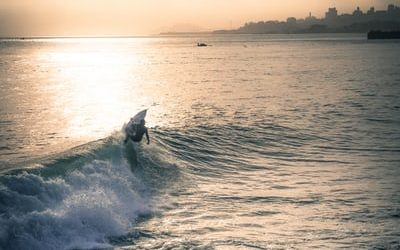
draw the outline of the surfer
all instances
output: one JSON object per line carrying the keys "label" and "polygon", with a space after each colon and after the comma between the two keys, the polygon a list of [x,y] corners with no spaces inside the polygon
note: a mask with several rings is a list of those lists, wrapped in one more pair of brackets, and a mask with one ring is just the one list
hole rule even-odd
{"label": "surfer", "polygon": [[145,120],[143,119],[139,121],[141,122],[140,123],[135,125],[136,127],[136,132],[134,136],[130,135],[128,132],[126,135],[126,139],[125,137],[124,143],[127,143],[128,139],[130,139],[135,142],[140,142],[142,139],[144,134],[146,135],[147,143],[148,144],[150,143],[148,131],[147,127],[145,125]]}

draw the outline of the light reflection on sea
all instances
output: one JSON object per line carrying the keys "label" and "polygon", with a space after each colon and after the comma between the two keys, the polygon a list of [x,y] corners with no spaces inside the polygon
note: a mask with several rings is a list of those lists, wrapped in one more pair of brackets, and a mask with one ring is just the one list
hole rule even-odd
{"label": "light reflection on sea", "polygon": [[[134,175],[145,186],[131,191],[148,201],[149,213],[131,222],[132,226],[119,235],[108,235],[102,231],[93,238],[99,243],[132,249],[156,248],[275,249],[334,248],[398,248],[400,233],[398,220],[400,208],[399,185],[400,119],[400,62],[396,52],[400,50],[399,42],[369,42],[361,36],[333,34],[306,38],[302,36],[240,36],[164,37],[116,39],[49,39],[0,42],[0,105],[0,154],[3,168],[23,168],[26,161],[54,154],[59,169],[68,168],[73,160],[57,153],[70,152],[71,148],[82,144],[85,149],[72,155],[81,160],[88,150],[94,157],[92,165],[74,166],[100,190],[107,190],[116,183],[104,181],[104,187],[97,180],[108,180],[109,169],[98,163],[104,161],[120,172],[126,156]],[[149,108],[147,120],[152,143],[135,147],[122,145],[117,134],[130,117],[143,108]],[[98,204],[86,194],[90,202],[77,203],[79,208],[95,204],[119,218],[125,218],[124,208],[137,206],[141,199],[107,210],[112,202],[105,200]],[[72,187],[72,198],[84,191],[73,185],[67,172],[56,176]],[[61,199],[44,208],[55,213],[60,209],[72,209]],[[109,223],[109,217],[88,209],[88,214],[98,215],[92,227]],[[28,230],[13,223],[14,230],[31,236],[36,234]],[[31,224],[31,215],[41,225],[52,227],[31,214],[23,214]],[[2,205],[4,213],[14,215],[10,203]],[[87,236],[81,222],[71,228],[81,228],[77,234]],[[201,48],[196,46],[198,40],[208,42],[211,46]],[[106,141],[100,146],[91,144],[100,138]],[[4,190],[13,186],[4,180]],[[5,246],[4,237],[0,236],[0,246]],[[113,154],[122,150],[126,155]],[[119,201],[122,192],[115,195]]]}

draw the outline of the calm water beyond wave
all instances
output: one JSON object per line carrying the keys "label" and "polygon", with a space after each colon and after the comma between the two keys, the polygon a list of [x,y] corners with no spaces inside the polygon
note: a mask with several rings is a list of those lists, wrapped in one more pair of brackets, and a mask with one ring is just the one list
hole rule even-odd
{"label": "calm water beyond wave", "polygon": [[[400,41],[367,41],[364,35],[342,35],[156,37],[116,39],[72,39],[0,40],[0,249],[311,249],[400,249]],[[124,145],[122,127],[134,113],[149,107],[147,119],[151,141],[150,145],[129,143]],[[206,42],[212,46],[196,47],[197,42]]]}

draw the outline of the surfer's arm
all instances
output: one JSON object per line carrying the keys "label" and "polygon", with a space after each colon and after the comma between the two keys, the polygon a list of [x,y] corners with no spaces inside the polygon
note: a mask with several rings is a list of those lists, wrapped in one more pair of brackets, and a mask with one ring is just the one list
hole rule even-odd
{"label": "surfer's arm", "polygon": [[146,129],[145,134],[146,135],[147,143],[148,145],[150,143],[148,131],[147,127]]}

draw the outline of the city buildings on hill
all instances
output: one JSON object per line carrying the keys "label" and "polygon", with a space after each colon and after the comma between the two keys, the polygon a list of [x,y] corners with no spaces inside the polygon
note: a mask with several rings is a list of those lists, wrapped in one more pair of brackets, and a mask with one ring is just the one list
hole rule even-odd
{"label": "city buildings on hill", "polygon": [[216,33],[242,33],[246,34],[275,33],[320,33],[335,32],[333,33],[343,32],[348,33],[352,32],[356,33],[358,32],[362,33],[367,32],[370,30],[400,30],[400,7],[390,4],[386,10],[376,10],[372,7],[364,13],[358,6],[351,14],[339,14],[335,7],[331,8],[325,13],[325,17],[320,19],[315,17],[310,13],[305,19],[297,19],[294,17],[288,17],[286,22],[278,21],[270,21],[250,22],[235,30],[223,30],[213,31]]}

